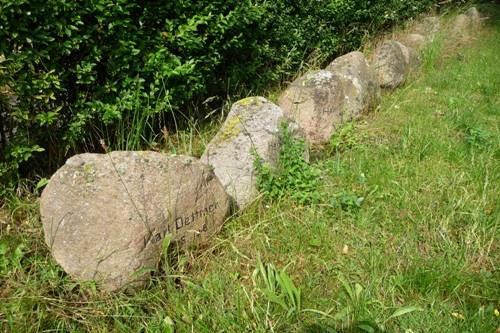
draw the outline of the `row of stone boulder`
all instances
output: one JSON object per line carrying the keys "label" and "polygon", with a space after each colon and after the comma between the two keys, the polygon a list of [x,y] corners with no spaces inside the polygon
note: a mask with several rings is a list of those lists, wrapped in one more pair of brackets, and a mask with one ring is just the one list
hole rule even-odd
{"label": "row of stone boulder", "polygon": [[[277,105],[262,97],[249,97],[234,104],[220,130],[207,146],[200,159],[183,156],[169,156],[155,152],[132,152],[118,151],[105,154],[84,154],[73,156],[52,176],[41,197],[40,206],[46,241],[55,259],[70,275],[79,280],[94,280],[100,283],[102,289],[110,291],[143,285],[157,265],[166,246],[172,242],[182,247],[202,244],[219,231],[232,211],[245,207],[257,198],[256,177],[253,166],[256,155],[272,166],[277,164],[280,148],[279,128],[284,122],[295,135],[301,136],[312,145],[325,144],[339,127],[377,105],[381,88],[393,89],[404,83],[410,71],[419,66],[418,52],[439,30],[439,19],[431,17],[424,20],[412,34],[407,35],[400,41],[392,40],[382,43],[374,52],[370,62],[361,52],[352,52],[336,59],[323,70],[313,71],[298,78],[282,93]],[[473,12],[466,17],[475,17]]]}

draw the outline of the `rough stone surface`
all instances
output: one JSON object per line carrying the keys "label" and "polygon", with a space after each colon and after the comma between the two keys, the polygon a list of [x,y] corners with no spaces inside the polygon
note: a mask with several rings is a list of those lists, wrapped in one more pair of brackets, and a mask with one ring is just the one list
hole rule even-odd
{"label": "rough stone surface", "polygon": [[481,21],[480,13],[478,11],[475,7],[472,7],[468,9],[465,14],[470,18],[470,23],[471,21],[472,26],[476,27],[480,25]]}
{"label": "rough stone surface", "polygon": [[256,180],[253,164],[255,159],[254,152],[258,154],[263,160],[271,165],[275,165],[278,159],[280,147],[279,132],[280,124],[286,120],[283,111],[276,105],[261,97],[249,97],[234,104],[223,126],[214,138],[208,145],[200,161],[212,166],[217,176],[223,185],[226,191],[241,209],[255,199],[258,194],[255,184]]}
{"label": "rough stone surface", "polygon": [[210,168],[194,159],[182,156],[168,156],[154,152],[124,152],[118,151],[107,154],[85,154],[73,156],[52,176],[41,197],[40,207],[46,242],[56,260],[70,275],[79,280],[96,280],[107,291],[139,287],[147,278],[147,274],[137,272],[155,268],[161,255],[161,245],[165,235],[171,235],[172,241],[181,246],[196,245],[204,242],[220,229],[229,211],[229,200],[221,184]]}
{"label": "rough stone surface", "polygon": [[321,70],[308,73],[294,81],[282,95],[279,100],[279,105],[288,116],[299,125],[308,141],[312,144],[323,144],[328,142],[331,136],[339,126],[353,118],[362,111],[357,108],[358,103],[356,100],[359,96],[359,90],[351,80],[344,75],[325,70]]}
{"label": "rough stone surface", "polygon": [[409,47],[408,47],[401,43],[396,41],[397,45],[400,47],[405,60],[406,66],[407,66],[409,71],[415,70],[420,66],[421,62],[420,58],[417,52],[413,49]]}
{"label": "rough stone surface", "polygon": [[378,102],[380,97],[380,90],[375,73],[362,53],[358,51],[355,51],[347,54],[336,59],[329,65],[326,68],[326,70],[343,75],[351,81],[356,89],[357,93],[352,99],[353,104],[351,108],[354,116],[356,116],[363,111],[375,106]]}
{"label": "rough stone surface", "polygon": [[376,72],[379,84],[383,88],[393,89],[404,83],[407,77],[410,67],[409,65],[410,57],[409,51],[406,52],[405,48],[403,48],[401,43],[394,41],[387,41],[375,50],[372,65]]}
{"label": "rough stone surface", "polygon": [[438,17],[431,16],[423,19],[420,23],[416,25],[415,30],[415,32],[419,34],[424,36],[429,41],[433,40],[436,35],[440,30],[441,26],[440,21]]}
{"label": "rough stone surface", "polygon": [[464,14],[461,14],[457,16],[453,22],[453,25],[452,30],[454,34],[455,35],[463,37],[468,37],[470,33],[471,25],[471,17],[468,16]]}
{"label": "rough stone surface", "polygon": [[414,33],[406,35],[405,34],[402,38],[401,36],[400,42],[408,47],[418,51],[422,49],[425,45],[427,43],[426,39],[423,35],[419,34]]}

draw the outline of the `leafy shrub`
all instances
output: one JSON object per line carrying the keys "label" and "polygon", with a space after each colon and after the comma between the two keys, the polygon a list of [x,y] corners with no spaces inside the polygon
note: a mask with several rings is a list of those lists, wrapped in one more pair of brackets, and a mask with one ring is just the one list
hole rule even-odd
{"label": "leafy shrub", "polygon": [[[174,117],[182,119],[188,109],[197,110],[191,116],[203,117],[212,110],[203,107],[193,108],[209,97],[234,95],[238,92],[260,92],[271,84],[289,78],[312,51],[319,51],[323,63],[342,53],[357,47],[366,35],[427,9],[436,0],[359,0],[314,0],[290,2],[285,0],[267,1],[206,0],[194,1],[177,0],[172,1],[100,0],[81,1],[59,0],[5,0],[0,3],[0,95],[11,97],[9,103],[0,98],[0,177],[4,182],[16,180],[17,176],[54,171],[70,153],[101,150],[101,139],[112,148],[139,148],[164,126],[170,126]],[[120,141],[132,131],[135,144],[131,146]]]}
{"label": "leafy shrub", "polygon": [[321,200],[320,184],[320,171],[306,162],[304,156],[305,148],[305,142],[301,139],[294,139],[289,132],[287,127],[284,123],[280,129],[281,146],[278,164],[276,169],[263,162],[262,159],[255,155],[254,167],[258,176],[257,181],[257,188],[271,200],[277,200],[286,196],[289,196],[300,204],[308,204],[317,203]]}

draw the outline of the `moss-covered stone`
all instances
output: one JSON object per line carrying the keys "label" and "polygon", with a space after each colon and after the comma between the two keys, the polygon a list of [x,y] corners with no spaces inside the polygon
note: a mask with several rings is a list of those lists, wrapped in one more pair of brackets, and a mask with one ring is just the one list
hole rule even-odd
{"label": "moss-covered stone", "polygon": [[279,149],[279,140],[278,135],[280,122],[285,121],[284,113],[278,106],[261,97],[249,97],[235,103],[232,107],[223,126],[217,135],[208,145],[201,159],[202,162],[212,166],[216,174],[228,193],[239,207],[243,207],[253,200],[258,194],[255,185],[255,178],[253,164],[255,157],[253,151],[267,163],[272,163],[277,160]]}
{"label": "moss-covered stone", "polygon": [[91,183],[94,181],[96,174],[95,166],[91,163],[87,163],[83,165],[83,173],[86,183]]}
{"label": "moss-covered stone", "polygon": [[216,143],[219,144],[223,142],[228,141],[239,135],[241,132],[241,120],[240,116],[235,116],[228,120],[224,126],[221,129],[216,138]]}
{"label": "moss-covered stone", "polygon": [[248,97],[241,100],[240,100],[233,105],[238,106],[246,106],[255,105],[257,106],[262,104],[262,101],[257,97]]}

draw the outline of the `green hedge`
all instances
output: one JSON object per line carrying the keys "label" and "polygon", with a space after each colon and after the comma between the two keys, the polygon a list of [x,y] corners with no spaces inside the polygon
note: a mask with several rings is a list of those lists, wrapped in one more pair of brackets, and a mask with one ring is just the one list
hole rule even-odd
{"label": "green hedge", "polygon": [[[208,97],[233,95],[239,92],[260,92],[271,84],[287,79],[313,50],[319,50],[323,61],[358,47],[364,36],[424,11],[437,1],[429,0],[272,0],[170,0],[166,1],[100,0],[79,1],[71,0],[3,0],[0,4],[0,53],[6,58],[0,64],[0,124],[1,132],[0,176],[4,183],[15,181],[19,175],[40,174],[58,167],[67,155],[84,150],[99,151],[100,138],[113,147],[124,147],[123,136],[134,130],[139,134],[156,131],[170,122],[175,115],[188,110],[197,110],[195,116],[203,117],[209,108],[197,107]],[[14,105],[8,101],[10,95],[17,96],[18,103]],[[130,148],[136,148],[142,143],[138,140]]]}

